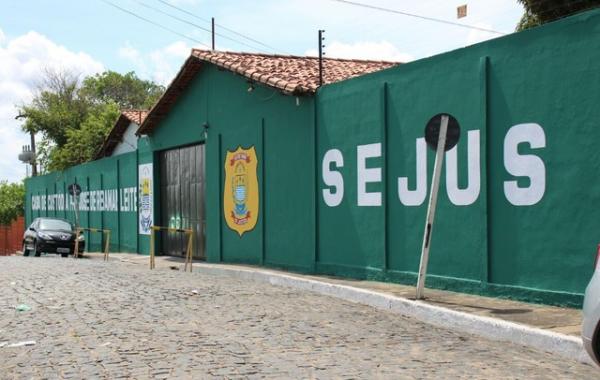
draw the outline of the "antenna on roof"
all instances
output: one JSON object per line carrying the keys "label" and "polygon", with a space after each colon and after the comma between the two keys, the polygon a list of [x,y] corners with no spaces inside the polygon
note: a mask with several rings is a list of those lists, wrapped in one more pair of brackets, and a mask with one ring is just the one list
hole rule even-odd
{"label": "antenna on roof", "polygon": [[324,31],[326,30],[319,30],[318,33],[318,40],[319,46],[318,50],[319,54],[319,86],[323,86],[323,55],[325,55],[326,54],[322,51],[325,46],[323,42],[325,39],[323,35]]}
{"label": "antenna on roof", "polygon": [[211,18],[212,26],[211,30],[212,42],[212,49],[214,52],[215,48],[215,21],[214,17]]}

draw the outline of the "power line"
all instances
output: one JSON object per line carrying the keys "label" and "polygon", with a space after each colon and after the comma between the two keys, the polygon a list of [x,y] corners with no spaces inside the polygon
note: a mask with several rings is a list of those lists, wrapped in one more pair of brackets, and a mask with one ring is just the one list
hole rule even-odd
{"label": "power line", "polygon": [[[190,25],[207,32],[212,33],[211,30],[189,21],[178,17],[166,12],[151,6],[140,1],[135,1],[140,5],[147,8],[171,18],[186,24]],[[218,33],[214,33],[221,37],[239,44],[255,49],[255,47],[240,41]]]}
{"label": "power line", "polygon": [[335,2],[371,9],[391,13],[412,17],[434,22],[435,22],[471,29],[492,33],[500,35],[506,35],[506,33],[490,29],[483,28],[475,26],[463,24],[459,23],[431,17],[419,15],[387,8],[362,3],[353,1],[345,0],[329,0]]}
{"label": "power line", "polygon": [[[246,39],[269,49],[276,52],[280,50],[253,38],[238,32],[225,26],[221,24],[214,24],[217,26],[234,34],[238,36]],[[165,5],[177,10],[181,12],[205,22],[210,22],[209,20],[198,16],[193,13],[186,10],[182,8],[176,6],[164,0],[157,0]]]}
{"label": "power line", "polygon": [[178,32],[146,18],[138,15],[107,0],[100,0],[103,2],[113,7],[144,21],[160,28],[187,39],[206,47],[210,49],[210,47],[199,40],[194,38]]}

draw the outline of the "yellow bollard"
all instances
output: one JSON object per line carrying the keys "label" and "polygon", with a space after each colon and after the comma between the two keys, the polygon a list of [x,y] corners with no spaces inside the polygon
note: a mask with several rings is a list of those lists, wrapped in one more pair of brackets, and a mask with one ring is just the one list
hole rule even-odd
{"label": "yellow bollard", "polygon": [[188,230],[186,231],[189,235],[188,243],[185,261],[184,271],[187,271],[188,265],[189,262],[190,272],[192,272],[193,242],[193,230]]}
{"label": "yellow bollard", "polygon": [[189,247],[189,257],[190,269],[190,273],[192,272],[193,258],[193,230],[190,230]]}
{"label": "yellow bollard", "polygon": [[154,269],[154,241],[155,227],[151,225],[150,247],[150,269]]}

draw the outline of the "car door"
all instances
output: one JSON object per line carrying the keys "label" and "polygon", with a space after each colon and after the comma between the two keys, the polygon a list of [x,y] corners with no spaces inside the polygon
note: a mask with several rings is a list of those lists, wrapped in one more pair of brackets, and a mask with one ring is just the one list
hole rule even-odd
{"label": "car door", "polygon": [[35,237],[39,220],[40,219],[35,219],[26,231],[24,241],[29,245],[31,245]]}

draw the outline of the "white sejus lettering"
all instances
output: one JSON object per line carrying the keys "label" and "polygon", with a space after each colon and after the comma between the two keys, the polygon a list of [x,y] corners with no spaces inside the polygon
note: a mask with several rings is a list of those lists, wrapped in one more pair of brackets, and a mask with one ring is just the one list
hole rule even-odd
{"label": "white sejus lettering", "polygon": [[[535,154],[519,154],[518,145],[525,143],[532,149],[546,148],[546,137],[542,127],[535,123],[517,124],[509,129],[504,139],[504,165],[507,172],[515,177],[525,177],[529,179],[528,186],[519,186],[517,179],[504,181],[504,194],[510,203],[517,206],[528,206],[537,204],[544,196],[546,183],[546,172],[543,160]],[[458,146],[446,152],[446,190],[451,203],[458,206],[467,206],[476,202],[481,192],[481,142],[479,130],[472,130],[467,133],[466,143],[467,147],[467,186],[461,189],[458,185]],[[367,184],[381,182],[382,178],[381,168],[367,168],[367,159],[381,157],[381,143],[357,145],[357,206],[380,206],[382,202],[381,192],[367,192]],[[409,177],[398,177],[398,196],[401,203],[406,206],[421,206],[427,197],[427,146],[424,138],[416,138],[416,185],[414,189],[409,189]],[[344,180],[341,172],[334,170],[345,166],[342,154],[338,149],[330,149],[324,155],[322,165],[323,182],[330,188],[322,189],[324,202],[331,207],[338,206],[342,201],[344,193]]]}
{"label": "white sejus lettering", "polygon": [[507,199],[511,204],[518,206],[529,206],[538,203],[542,198],[545,192],[545,185],[546,179],[544,163],[540,157],[530,154],[521,156],[518,152],[518,145],[522,143],[528,143],[531,149],[545,148],[546,144],[546,140],[544,131],[542,127],[535,123],[525,123],[516,125],[510,128],[506,135],[504,142],[504,164],[508,173],[516,177],[528,177],[530,182],[529,186],[519,187],[518,180],[504,181],[504,192]]}
{"label": "white sejus lettering", "polygon": [[424,138],[418,138],[416,141],[416,188],[413,190],[409,190],[408,181],[408,177],[398,177],[398,195],[401,203],[406,206],[419,206],[425,201],[427,194],[427,146]]}
{"label": "white sejus lettering", "polygon": [[381,206],[382,202],[381,192],[367,192],[367,183],[372,183],[381,182],[382,178],[382,173],[381,168],[366,168],[366,160],[369,158],[381,157],[381,143],[373,143],[375,144],[361,145],[357,146],[357,198],[358,206]]}
{"label": "white sejus lettering", "polygon": [[342,168],[344,164],[343,156],[340,150],[336,149],[331,149],[326,152],[323,158],[322,167],[322,172],[323,182],[330,188],[323,189],[322,191],[324,203],[330,207],[338,206],[342,202],[344,194],[344,183],[342,174],[338,171],[331,169],[331,163],[335,164],[335,168]]}
{"label": "white sejus lettering", "polygon": [[446,153],[446,183],[447,193],[450,200],[454,205],[461,206],[471,205],[478,199],[480,192],[480,134],[479,130],[472,130],[467,132],[467,156],[467,172],[468,184],[465,189],[458,189],[458,182],[457,145]]}

